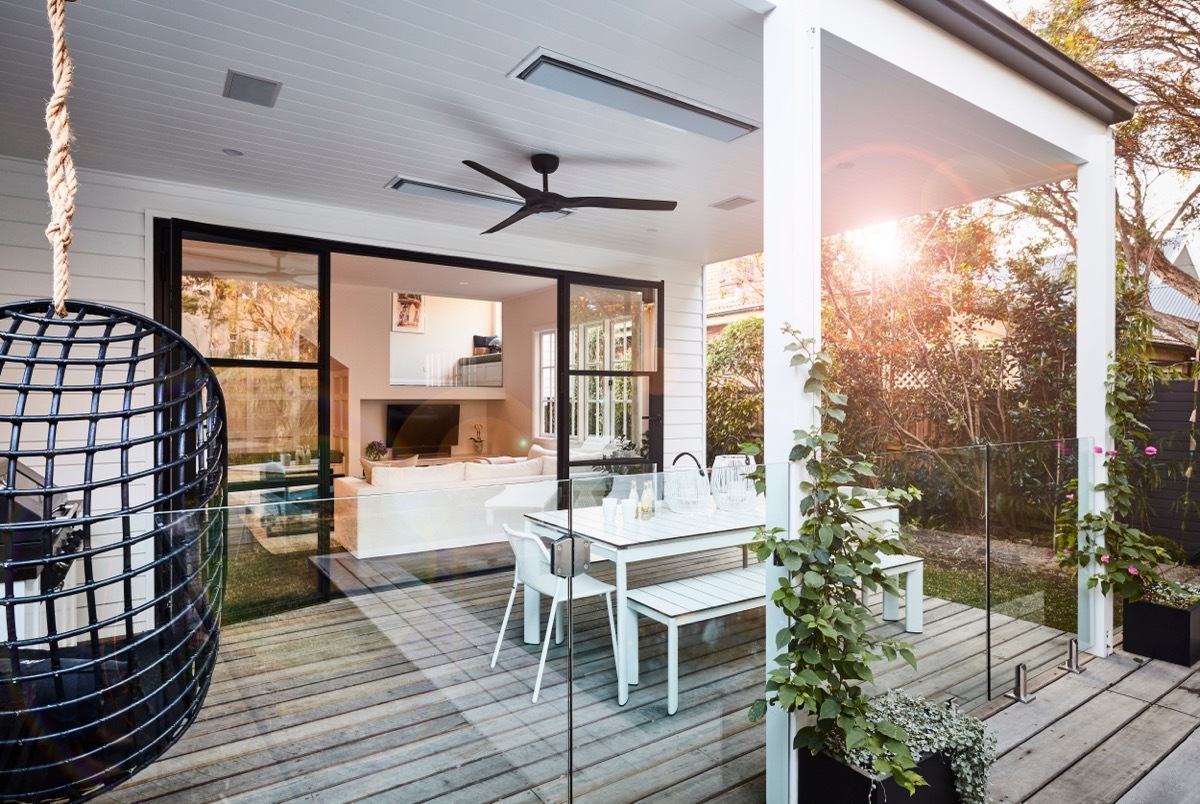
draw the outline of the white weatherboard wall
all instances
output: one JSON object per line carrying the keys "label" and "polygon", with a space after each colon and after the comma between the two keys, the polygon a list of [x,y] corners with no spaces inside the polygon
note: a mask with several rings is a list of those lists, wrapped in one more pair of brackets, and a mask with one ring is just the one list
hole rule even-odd
{"label": "white weatherboard wall", "polygon": [[[152,313],[151,225],[153,217],[172,217],[264,231],[303,235],[357,243],[471,257],[598,274],[666,281],[664,354],[664,453],[668,460],[681,451],[704,451],[703,318],[702,268],[699,264],[536,239],[513,232],[483,237],[475,230],[401,218],[375,212],[347,209],[158,180],[81,170],[74,243],[71,253],[73,297],[110,303],[143,313]],[[42,166],[39,162],[0,157],[0,303],[50,295],[50,251],[42,233],[49,216]],[[388,208],[387,191],[380,190],[379,209]]]}

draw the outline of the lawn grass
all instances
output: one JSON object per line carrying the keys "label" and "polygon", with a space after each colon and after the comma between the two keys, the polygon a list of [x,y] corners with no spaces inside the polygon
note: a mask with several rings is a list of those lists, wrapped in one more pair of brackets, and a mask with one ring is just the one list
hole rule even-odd
{"label": "lawn grass", "polygon": [[[1065,573],[1039,572],[1023,567],[992,567],[992,611],[1072,633],[1077,629],[1077,592],[1074,578]],[[987,601],[984,568],[980,566],[965,566],[942,560],[926,558],[925,594],[985,610]]]}
{"label": "lawn grass", "polygon": [[317,570],[310,558],[317,554],[316,549],[274,554],[254,543],[229,556],[222,624],[229,625],[315,604],[324,601],[318,590]]}

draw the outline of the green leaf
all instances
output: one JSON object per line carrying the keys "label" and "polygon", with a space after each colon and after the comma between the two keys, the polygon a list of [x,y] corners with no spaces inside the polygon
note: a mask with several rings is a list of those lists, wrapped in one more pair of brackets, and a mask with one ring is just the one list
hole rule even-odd
{"label": "green leaf", "polygon": [[841,711],[841,704],[835,699],[831,698],[827,698],[821,705],[818,715],[818,720],[832,720],[837,718]]}
{"label": "green leaf", "polygon": [[812,394],[816,394],[820,392],[823,386],[823,380],[815,378],[810,378],[805,383],[803,389],[804,393]]}
{"label": "green leaf", "polygon": [[814,588],[819,588],[825,585],[825,577],[814,571],[810,570],[805,572],[804,577],[804,581],[805,585]]}
{"label": "green leaf", "polygon": [[765,699],[757,699],[752,706],[749,713],[749,718],[750,722],[757,722],[761,720],[765,717],[767,710],[767,704]]}

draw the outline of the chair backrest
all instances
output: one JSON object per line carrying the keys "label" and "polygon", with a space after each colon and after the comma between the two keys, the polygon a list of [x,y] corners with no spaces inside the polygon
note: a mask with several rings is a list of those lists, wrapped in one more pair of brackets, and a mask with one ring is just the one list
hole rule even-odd
{"label": "chair backrest", "polygon": [[519,580],[544,593],[553,594],[553,589],[545,590],[547,580],[551,578],[549,550],[539,537],[532,533],[518,531],[507,525],[503,526],[516,560],[516,575]]}

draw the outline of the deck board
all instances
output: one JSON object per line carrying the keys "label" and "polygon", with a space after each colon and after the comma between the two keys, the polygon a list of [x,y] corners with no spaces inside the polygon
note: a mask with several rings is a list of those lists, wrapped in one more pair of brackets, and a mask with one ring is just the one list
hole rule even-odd
{"label": "deck board", "polygon": [[[437,565],[427,560],[412,573],[399,558],[360,563],[347,556],[328,564],[332,581],[345,595],[319,605],[226,628],[211,691],[195,726],[160,761],[100,800],[111,802],[455,801],[560,802],[566,797],[566,647],[552,644],[539,704],[529,702],[541,647],[521,642],[523,596],[518,594],[495,671],[488,665],[512,582],[511,572],[487,572],[423,583]],[[667,717],[665,627],[643,618],[639,632],[640,678],[624,708],[615,704],[615,670],[604,602],[595,598],[575,605],[574,791],[577,802],[762,801],[764,788],[764,728],[747,720],[748,705],[760,695],[765,663],[762,611],[752,611],[680,628],[680,711]],[[991,718],[1002,745],[993,799],[1012,802],[1059,792],[1056,781],[1094,750],[1136,752],[1127,772],[1102,776],[1117,798],[1130,790],[1130,801],[1153,801],[1152,792],[1173,789],[1171,771],[1200,755],[1200,743],[1189,726],[1200,717],[1199,674],[1122,656],[1090,662],[1088,674],[1066,676],[1041,689],[1034,704],[1003,708]],[[883,663],[876,669],[879,688],[900,686],[938,698],[951,694],[970,708],[988,699],[983,655],[984,613],[961,604],[928,598],[923,634],[904,634],[903,623],[882,623],[875,632],[912,642],[920,663],[916,673],[902,661]],[[1021,660],[1032,673],[1063,661],[1067,634],[993,612],[994,686]],[[741,552],[732,550],[636,565],[629,570],[632,587],[741,566]],[[1157,709],[1171,711],[1171,729],[1154,739],[1141,738]],[[590,574],[611,582],[612,564],[599,561]]]}

